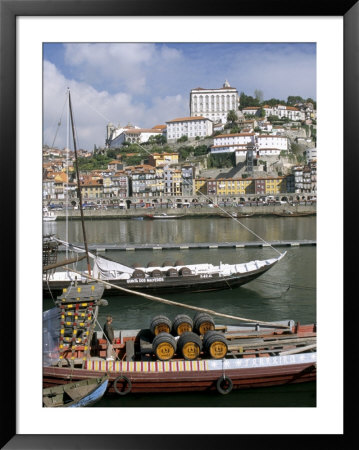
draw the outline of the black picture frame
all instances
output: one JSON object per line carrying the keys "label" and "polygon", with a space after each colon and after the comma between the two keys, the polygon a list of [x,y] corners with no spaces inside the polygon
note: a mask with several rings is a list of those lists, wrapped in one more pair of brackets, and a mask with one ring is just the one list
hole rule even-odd
{"label": "black picture frame", "polygon": [[[2,171],[1,182],[4,212],[2,250],[6,257],[6,264],[2,269],[2,334],[7,336],[2,359],[2,399],[1,448],[12,449],[84,448],[89,449],[101,448],[148,449],[160,447],[173,449],[186,448],[214,448],[232,445],[238,447],[261,442],[271,446],[278,442],[276,435],[210,435],[131,435],[17,435],[16,430],[16,358],[15,352],[16,334],[16,220],[17,216],[16,201],[16,18],[23,16],[204,16],[342,16],[344,20],[344,167],[345,192],[344,199],[346,236],[354,237],[356,228],[354,210],[357,200],[350,187],[357,170],[358,152],[354,150],[358,143],[359,65],[358,51],[359,35],[359,4],[354,0],[335,2],[313,1],[290,2],[282,0],[271,2],[260,0],[254,2],[229,0],[223,5],[201,1],[124,0],[0,0],[0,58],[1,62],[0,141],[1,145],[0,158]],[[346,303],[344,317],[346,324],[352,325],[346,333],[347,343],[344,353],[346,364],[346,393],[350,395],[353,390],[353,361],[356,355],[350,355],[350,342],[354,342],[355,297]],[[348,293],[354,277],[354,267],[349,265],[344,273],[345,292]],[[345,424],[345,436],[330,436],[331,443],[348,436],[353,430],[355,413]],[[307,442],[309,436],[299,435],[290,439],[290,445],[296,448]],[[344,244],[344,255],[349,254],[349,240]],[[312,443],[323,436],[310,436]],[[345,404],[350,408],[350,401]]]}

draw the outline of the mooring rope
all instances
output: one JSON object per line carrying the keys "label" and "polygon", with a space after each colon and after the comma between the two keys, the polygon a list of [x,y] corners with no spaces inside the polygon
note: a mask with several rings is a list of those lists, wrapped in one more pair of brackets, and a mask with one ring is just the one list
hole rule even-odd
{"label": "mooring rope", "polygon": [[[161,297],[154,296],[115,285],[107,281],[96,278],[87,274],[78,272],[72,269],[68,268],[67,270],[73,272],[90,280],[102,283],[112,288],[120,290],[129,294],[144,297],[150,300],[158,301],[158,302],[174,306],[182,307],[211,314],[216,316],[223,317],[228,319],[239,320],[246,322],[254,323],[260,325],[268,325],[272,326],[275,324],[273,322],[269,322],[254,320],[222,313],[217,312],[212,310],[169,300]],[[285,326],[281,324],[276,326],[283,328],[289,328],[289,326]]]}

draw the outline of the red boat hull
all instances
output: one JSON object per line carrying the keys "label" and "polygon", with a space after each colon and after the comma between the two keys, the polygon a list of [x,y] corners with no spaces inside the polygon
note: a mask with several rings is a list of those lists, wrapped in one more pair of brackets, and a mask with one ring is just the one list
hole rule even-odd
{"label": "red boat hull", "polygon": [[[316,364],[312,362],[307,362],[302,364],[295,364],[269,367],[246,368],[226,370],[215,370],[199,372],[173,372],[155,373],[141,372],[121,373],[113,371],[108,371],[109,381],[108,392],[115,393],[115,380],[123,375],[130,381],[131,385],[130,393],[150,393],[191,392],[196,391],[201,392],[217,390],[217,381],[224,375],[231,380],[234,389],[239,389],[280,385],[312,381],[316,380]],[[103,371],[98,371],[83,369],[72,369],[68,367],[48,367],[43,369],[43,383],[45,387],[66,383],[92,377],[99,377],[103,375]],[[126,389],[127,381],[121,378],[116,382],[117,390]]]}

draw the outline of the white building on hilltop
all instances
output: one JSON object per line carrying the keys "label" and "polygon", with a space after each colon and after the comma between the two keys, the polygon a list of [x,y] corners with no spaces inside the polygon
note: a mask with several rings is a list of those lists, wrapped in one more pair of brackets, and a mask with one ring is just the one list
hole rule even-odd
{"label": "white building on hilltop", "polygon": [[214,138],[214,145],[211,146],[211,154],[226,153],[231,153],[235,152],[237,156],[246,156],[249,148],[254,149],[258,156],[278,156],[283,151],[288,151],[288,138],[284,136],[272,135],[257,135],[254,133],[238,133],[234,134],[229,134],[219,135]]}
{"label": "white building on hilltop", "polygon": [[163,135],[165,131],[165,126],[159,125],[153,128],[148,129],[140,128],[136,126],[129,125],[125,127],[115,127],[110,123],[107,127],[107,133],[106,146],[110,148],[118,148],[122,146],[124,142],[135,143],[140,143],[147,142],[151,136]]}
{"label": "white building on hilltop", "polygon": [[191,117],[177,118],[170,121],[166,122],[167,128],[167,142],[173,142],[182,137],[183,136],[187,136],[189,140],[194,140],[197,136],[202,138],[213,134],[213,122],[205,117],[200,116],[198,117]]}
{"label": "white building on hilltop", "polygon": [[237,89],[231,86],[226,80],[222,88],[214,89],[206,89],[199,87],[190,91],[190,117],[199,116],[206,117],[215,123],[218,122],[227,123],[227,116],[229,111],[234,110],[237,114],[240,103],[240,98]]}

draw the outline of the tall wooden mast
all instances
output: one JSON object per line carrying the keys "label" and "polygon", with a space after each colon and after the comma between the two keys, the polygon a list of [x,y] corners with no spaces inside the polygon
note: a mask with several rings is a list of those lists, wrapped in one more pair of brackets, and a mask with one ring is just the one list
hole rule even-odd
{"label": "tall wooden mast", "polygon": [[88,246],[87,241],[84,220],[83,206],[81,187],[79,172],[78,163],[77,148],[75,134],[75,130],[74,125],[72,108],[70,91],[70,89],[68,93],[69,97],[69,104],[72,132],[74,148],[76,172],[78,191],[79,204],[80,210],[82,227],[84,243],[87,261],[88,272],[91,276],[91,268],[88,250]]}

